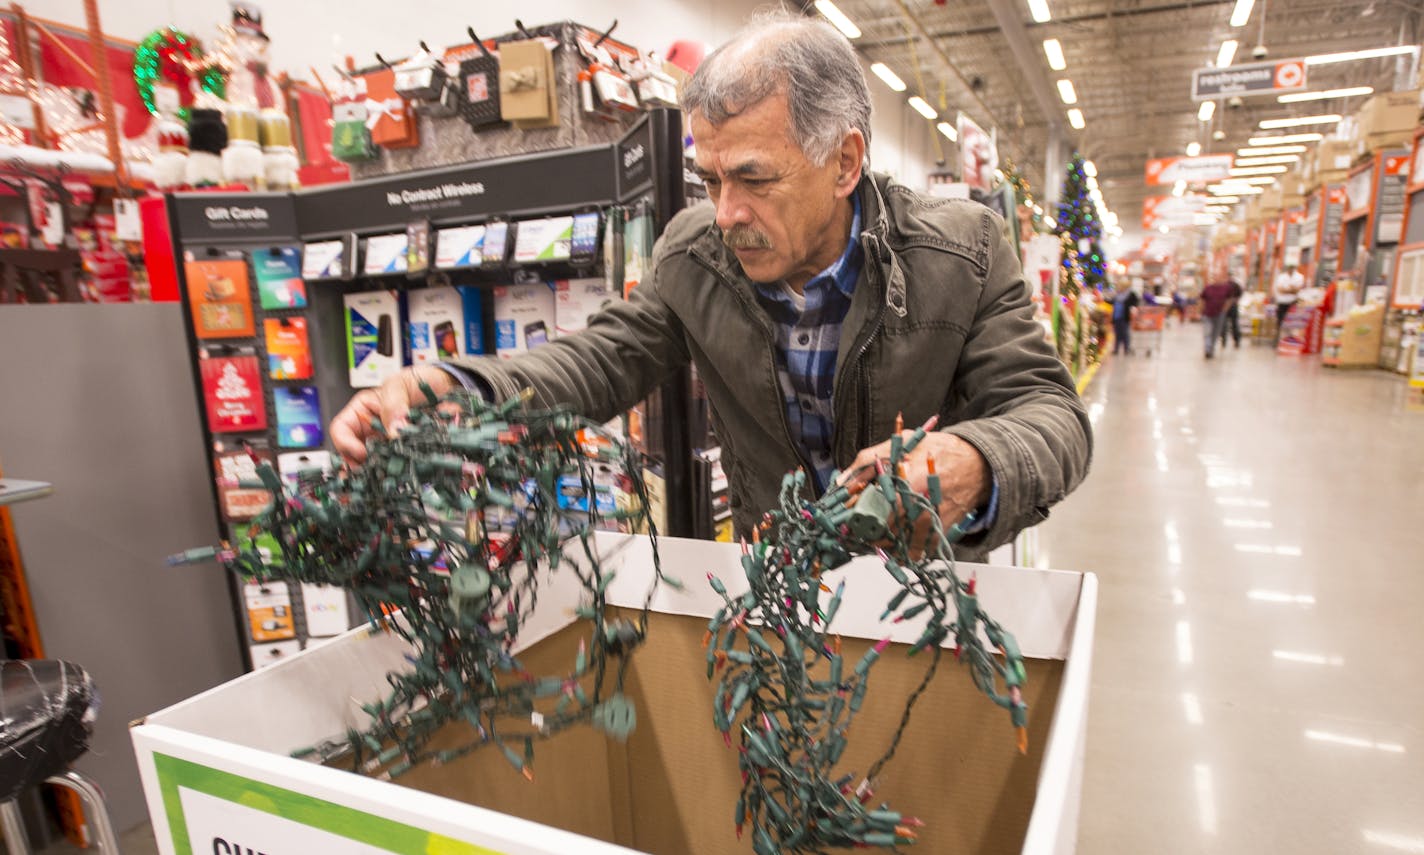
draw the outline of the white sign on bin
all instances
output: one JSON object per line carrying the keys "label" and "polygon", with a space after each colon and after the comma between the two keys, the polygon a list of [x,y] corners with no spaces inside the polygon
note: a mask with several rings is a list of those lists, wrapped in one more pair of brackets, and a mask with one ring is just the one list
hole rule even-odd
{"label": "white sign on bin", "polygon": [[246,852],[274,853],[286,851],[340,853],[347,855],[387,855],[390,850],[368,845],[352,838],[332,833],[312,825],[284,818],[232,801],[187,788],[179,788],[179,797],[186,823],[187,838],[193,852],[211,852],[215,855],[241,855]]}

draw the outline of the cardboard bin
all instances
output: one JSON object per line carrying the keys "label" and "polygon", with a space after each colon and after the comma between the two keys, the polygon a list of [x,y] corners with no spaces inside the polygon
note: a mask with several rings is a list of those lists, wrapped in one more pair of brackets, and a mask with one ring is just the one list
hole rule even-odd
{"label": "cardboard bin", "polygon": [[[579,855],[751,853],[750,833],[737,841],[732,812],[740,785],[736,751],[727,749],[710,719],[714,685],[706,679],[701,639],[708,618],[721,604],[704,577],[713,571],[734,594],[746,589],[737,545],[661,538],[662,568],[687,584],[684,592],[663,586],[653,598],[648,641],[633,656],[624,688],[637,707],[637,727],[626,744],[579,726],[535,745],[534,782],[526,782],[494,748],[483,748],[444,766],[424,765],[390,782],[291,758],[289,752],[366,725],[360,704],[385,696],[387,670],[404,669],[408,647],[397,635],[363,628],[146,717],[131,730],[160,853],[254,853]],[[913,851],[928,853],[1072,853],[1077,833],[1097,584],[1092,574],[962,564],[961,573],[977,572],[983,608],[1017,637],[1027,661],[1030,749],[1020,756],[1006,712],[973,689],[968,673],[946,650],[874,798],[927,822]],[[889,632],[896,642],[872,669],[868,700],[849,734],[850,745],[838,771],[863,773],[885,749],[908,696],[919,682],[931,657],[904,655],[924,622],[880,623],[879,613],[898,588],[876,561],[861,559],[826,576],[848,582],[836,625],[852,663],[872,641]],[[571,616],[582,589],[567,571],[541,587],[538,608],[522,631],[520,658],[536,674],[566,673],[590,625]],[[633,614],[643,605],[652,571],[647,539],[601,533],[597,544],[606,567],[617,571],[608,602]],[[452,724],[451,740],[468,740],[470,728]]]}

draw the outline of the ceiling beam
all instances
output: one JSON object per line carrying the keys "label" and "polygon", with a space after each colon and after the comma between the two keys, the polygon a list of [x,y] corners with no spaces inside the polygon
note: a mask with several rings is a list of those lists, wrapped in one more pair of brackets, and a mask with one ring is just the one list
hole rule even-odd
{"label": "ceiling beam", "polygon": [[1032,44],[1022,23],[1017,14],[1017,4],[990,2],[989,6],[1006,40],[1024,79],[1038,103],[1046,121],[1052,131],[1062,133],[1064,129],[1064,114],[1053,86],[1044,72],[1039,50]]}

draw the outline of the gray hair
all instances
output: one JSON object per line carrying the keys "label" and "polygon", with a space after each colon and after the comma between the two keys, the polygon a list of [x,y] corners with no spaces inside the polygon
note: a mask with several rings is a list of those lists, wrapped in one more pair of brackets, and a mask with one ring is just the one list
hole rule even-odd
{"label": "gray hair", "polygon": [[824,166],[852,128],[860,131],[869,147],[871,107],[869,90],[854,48],[839,32],[823,20],[798,17],[779,9],[756,14],[740,33],[707,57],[684,88],[681,107],[688,113],[696,112],[716,126],[774,95],[785,94],[789,106],[792,138],[812,163]]}

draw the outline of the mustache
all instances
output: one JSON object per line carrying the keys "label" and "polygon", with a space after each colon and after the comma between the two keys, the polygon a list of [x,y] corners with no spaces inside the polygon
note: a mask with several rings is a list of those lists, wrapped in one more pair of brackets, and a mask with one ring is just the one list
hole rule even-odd
{"label": "mustache", "polygon": [[723,232],[722,239],[725,245],[732,249],[770,249],[772,245],[770,238],[764,233],[749,226],[739,226]]}

